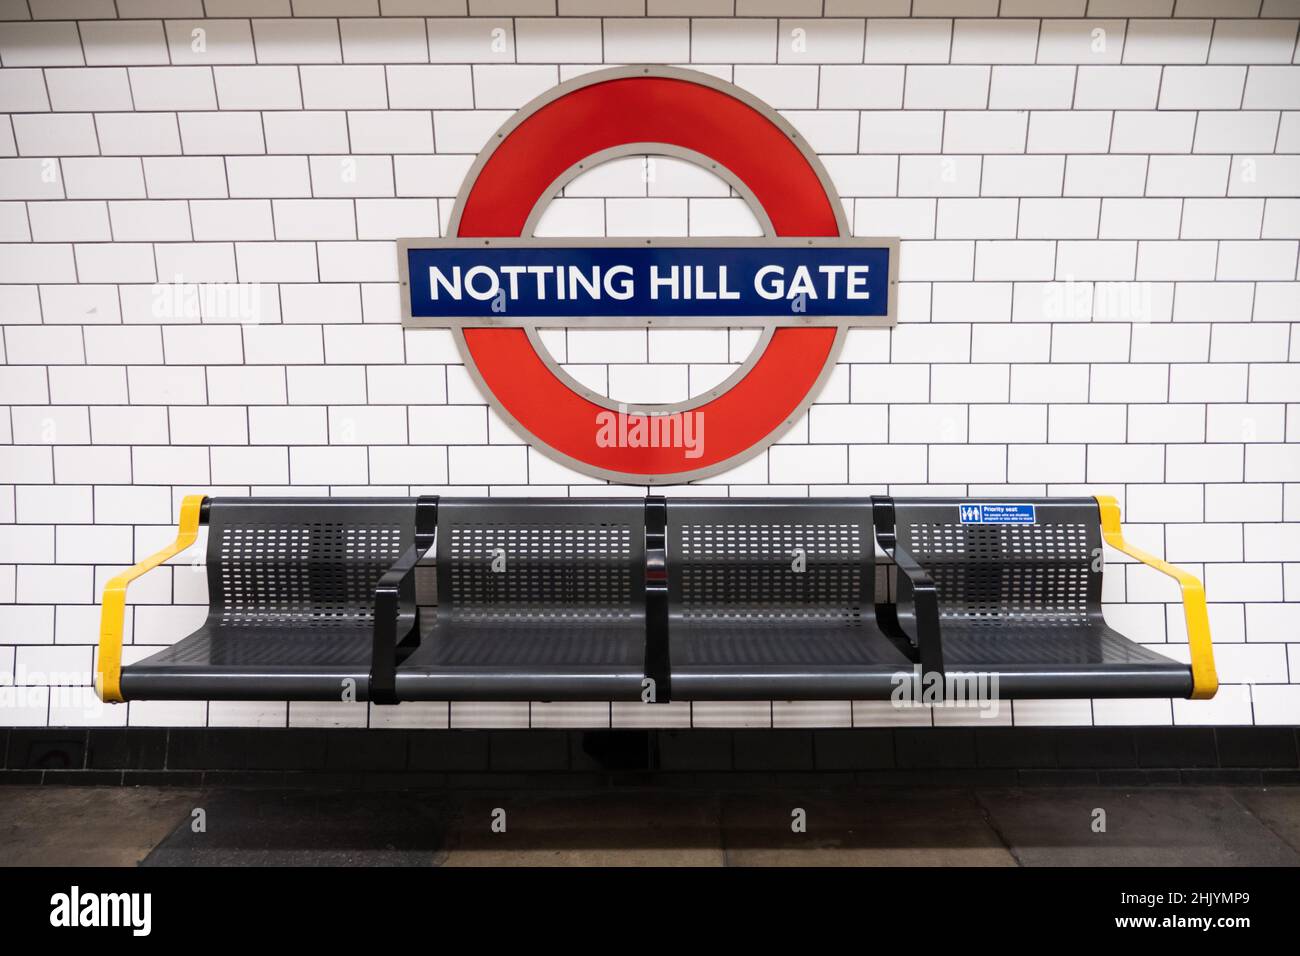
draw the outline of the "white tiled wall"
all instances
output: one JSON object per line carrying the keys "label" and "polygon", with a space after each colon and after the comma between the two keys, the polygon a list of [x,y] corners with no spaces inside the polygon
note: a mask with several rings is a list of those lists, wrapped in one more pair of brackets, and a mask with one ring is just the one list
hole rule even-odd
{"label": "white tiled wall", "polygon": [[[0,724],[495,726],[799,726],[956,723],[980,716],[867,703],[405,705],[387,709],[314,704],[144,703],[100,709],[90,692],[99,589],[111,573],[165,544],[183,493],[643,493],[598,485],[531,451],[487,410],[446,333],[400,329],[393,238],[438,232],[474,154],[510,112],[558,81],[605,64],[650,61],[693,66],[741,84],[784,112],[822,155],[859,234],[903,236],[899,327],[855,332],[818,403],[780,445],[689,494],[1114,493],[1124,502],[1132,539],[1205,577],[1224,687],[1215,701],[1021,701],[996,719],[1021,724],[1300,723],[1300,152],[1297,0],[557,0],[451,0],[0,0],[0,412]],[[631,158],[591,171],[553,202],[541,228],[550,235],[747,234],[757,229],[749,210],[716,178],[678,162]],[[718,383],[753,347],[752,331],[553,332],[544,340],[578,379],[619,399],[674,401]],[[127,661],[185,634],[203,616],[203,574],[183,562],[133,586]],[[1187,654],[1179,609],[1164,580],[1132,565],[1111,567],[1106,584],[1112,622],[1178,658]]]}

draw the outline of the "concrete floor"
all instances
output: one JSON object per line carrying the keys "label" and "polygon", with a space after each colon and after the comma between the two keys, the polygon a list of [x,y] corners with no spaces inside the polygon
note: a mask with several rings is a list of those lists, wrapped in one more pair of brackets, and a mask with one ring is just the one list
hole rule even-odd
{"label": "concrete floor", "polygon": [[[536,865],[1024,865],[1300,865],[1300,788],[1241,788],[881,789],[747,794],[700,791],[502,792],[391,792],[283,790],[21,787],[0,787],[0,861],[12,865],[400,865],[433,866]],[[796,809],[804,812],[806,832],[791,830]],[[1098,809],[1105,811],[1105,833],[1092,831]],[[492,829],[502,810],[506,832]]]}

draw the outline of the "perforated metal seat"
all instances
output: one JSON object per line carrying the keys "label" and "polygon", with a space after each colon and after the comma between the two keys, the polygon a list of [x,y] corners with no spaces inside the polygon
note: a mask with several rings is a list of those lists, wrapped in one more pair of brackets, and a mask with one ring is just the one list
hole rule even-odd
{"label": "perforated metal seat", "polygon": [[[897,499],[893,500],[898,542],[930,575],[938,591],[944,670],[998,675],[998,695],[1008,698],[1188,696],[1192,689],[1192,669],[1126,637],[1106,625],[1101,604],[1101,522],[1095,498],[1027,499]],[[962,523],[959,508],[968,503],[1025,504],[1034,508],[1034,523],[1013,524]]]}
{"label": "perforated metal seat", "polygon": [[640,699],[645,673],[645,502],[601,499],[440,499],[438,503],[436,553],[437,613],[423,609],[419,644],[396,668],[396,694],[400,700],[571,700]]}
{"label": "perforated metal seat", "polygon": [[[365,700],[369,677],[376,582],[414,537],[415,499],[214,498],[203,505],[209,532],[206,563],[210,611],[202,628],[143,661],[121,668],[121,688],[126,699],[254,699],[342,700],[346,691]],[[402,623],[407,631],[414,625],[414,613],[407,613]]]}
{"label": "perforated metal seat", "polygon": [[671,692],[673,699],[851,699],[888,698],[895,687],[895,676],[914,667],[909,647],[880,629],[874,615],[875,567],[871,503],[864,500],[697,499],[671,502],[667,510],[667,550]]}

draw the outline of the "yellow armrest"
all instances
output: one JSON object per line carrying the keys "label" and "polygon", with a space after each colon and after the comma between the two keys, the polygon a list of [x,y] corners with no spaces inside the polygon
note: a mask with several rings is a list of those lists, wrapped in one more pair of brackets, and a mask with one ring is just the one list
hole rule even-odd
{"label": "yellow armrest", "polygon": [[120,683],[125,604],[127,588],[132,581],[185,550],[197,540],[201,507],[206,495],[189,495],[184,497],[181,507],[177,536],[172,544],[110,579],[105,586],[102,604],[98,666],[95,678],[96,691],[103,702],[123,702]]}
{"label": "yellow armrest", "polygon": [[1193,677],[1192,699],[1208,699],[1214,696],[1218,688],[1218,680],[1214,662],[1205,593],[1202,583],[1193,575],[1126,542],[1122,536],[1120,507],[1113,496],[1096,496],[1100,510],[1103,539],[1112,547],[1177,580],[1180,586],[1185,615]]}

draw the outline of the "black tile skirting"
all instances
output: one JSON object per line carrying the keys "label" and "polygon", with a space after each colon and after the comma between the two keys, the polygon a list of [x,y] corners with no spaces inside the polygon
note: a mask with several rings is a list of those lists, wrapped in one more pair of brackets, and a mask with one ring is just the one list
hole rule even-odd
{"label": "black tile skirting", "polygon": [[1232,727],[984,728],[924,728],[673,730],[468,730],[0,728],[0,782],[102,785],[222,785],[412,787],[590,786],[643,784],[763,787],[939,783],[997,785],[1300,784],[1300,727]]}

